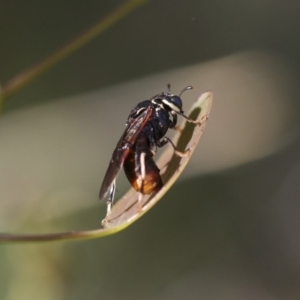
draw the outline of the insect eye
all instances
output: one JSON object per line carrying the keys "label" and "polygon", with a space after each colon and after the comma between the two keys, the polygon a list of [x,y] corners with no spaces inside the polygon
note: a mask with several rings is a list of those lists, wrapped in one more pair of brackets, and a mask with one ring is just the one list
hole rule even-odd
{"label": "insect eye", "polygon": [[178,96],[172,96],[170,100],[172,104],[173,104],[178,108],[181,110],[182,108],[182,101],[180,97]]}

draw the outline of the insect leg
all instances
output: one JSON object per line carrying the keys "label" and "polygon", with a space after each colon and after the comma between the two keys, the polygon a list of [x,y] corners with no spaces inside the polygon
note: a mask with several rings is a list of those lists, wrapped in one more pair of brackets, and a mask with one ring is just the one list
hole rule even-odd
{"label": "insect leg", "polygon": [[143,193],[142,193],[144,186],[144,182],[146,175],[145,158],[146,153],[144,152],[142,152],[140,156],[140,162],[141,170],[140,174],[141,178],[140,177],[141,183],[139,192],[138,201],[138,211],[141,211],[142,207],[142,199]]}
{"label": "insect leg", "polygon": [[158,142],[160,142],[158,146],[161,147],[167,143],[169,142],[173,148],[176,155],[178,155],[180,157],[185,157],[189,155],[190,153],[190,149],[188,149],[183,152],[177,149],[176,147],[170,138],[166,137],[165,137],[160,141]]}
{"label": "insect leg", "polygon": [[[200,126],[205,123],[208,119],[208,116],[206,115],[203,116],[200,121],[193,120],[189,118],[183,114],[179,114],[186,119],[187,119],[188,122],[199,125]],[[180,132],[184,131],[183,130],[180,125],[176,125],[175,127],[169,127],[172,128],[172,129]]]}
{"label": "insect leg", "polygon": [[107,201],[107,216],[110,213],[114,198],[116,189],[116,181],[114,180],[110,188],[109,195],[109,197]]}
{"label": "insect leg", "polygon": [[177,120],[177,116],[176,112],[172,111],[171,112],[172,120],[170,126],[168,127],[172,128],[176,128]]}
{"label": "insect leg", "polygon": [[188,117],[183,113],[179,112],[175,112],[187,120],[188,122],[199,125],[200,127],[202,124],[202,122],[197,120],[193,120]]}

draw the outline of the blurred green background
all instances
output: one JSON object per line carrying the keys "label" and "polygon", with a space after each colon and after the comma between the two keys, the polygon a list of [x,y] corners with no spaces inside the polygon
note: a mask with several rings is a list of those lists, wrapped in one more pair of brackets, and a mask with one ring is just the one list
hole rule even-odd
{"label": "blurred green background", "polygon": [[[10,300],[29,299],[239,299],[300,299],[300,181],[299,88],[300,44],[299,37],[300,3],[296,1],[176,1],[152,0],[129,15],[83,48],[57,65],[5,102],[0,122],[0,232],[45,232],[92,229],[99,227],[105,212],[105,204],[97,201],[98,191],[112,151],[123,129],[128,113],[133,105],[164,90],[170,81],[174,94],[190,83],[196,88],[183,96],[186,111],[195,97],[205,90],[212,90],[215,94],[211,118],[195,155],[184,176],[152,210],[126,230],[109,237],[88,241],[0,245],[0,299]],[[50,54],[115,9],[122,1],[12,1],[0,2],[0,77],[2,85],[13,76]],[[118,191],[120,196],[129,186],[121,175]]]}

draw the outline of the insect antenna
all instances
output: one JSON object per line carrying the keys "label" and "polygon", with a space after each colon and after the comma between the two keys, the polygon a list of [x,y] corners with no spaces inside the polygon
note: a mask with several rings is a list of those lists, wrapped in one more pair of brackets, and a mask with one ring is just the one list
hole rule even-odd
{"label": "insect antenna", "polygon": [[186,92],[184,91],[192,89],[194,88],[192,86],[188,86],[186,87],[180,92],[179,97],[184,93],[182,92]]}
{"label": "insect antenna", "polygon": [[169,94],[170,92],[171,84],[169,83],[167,84],[168,92]]}

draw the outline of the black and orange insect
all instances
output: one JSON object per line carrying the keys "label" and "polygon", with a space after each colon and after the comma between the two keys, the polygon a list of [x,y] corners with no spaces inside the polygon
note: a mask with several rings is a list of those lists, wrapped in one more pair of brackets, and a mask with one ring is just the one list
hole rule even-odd
{"label": "black and orange insect", "polygon": [[182,116],[192,123],[199,124],[199,121],[192,120],[185,115],[182,109],[182,103],[181,96],[183,92],[193,88],[190,86],[185,87],[178,96],[170,93],[170,85],[168,85],[168,92],[164,92],[155,96],[149,100],[142,101],[135,107],[131,111],[126,123],[126,127],[124,132],[116,146],[104,178],[99,195],[100,201],[108,195],[108,214],[113,203],[116,186],[116,179],[122,167],[123,167],[128,180],[134,189],[142,195],[156,193],[162,188],[163,184],[160,174],[160,170],[154,162],[153,158],[157,151],[157,147],[161,147],[169,142],[173,147],[177,155],[182,156],[187,154],[187,152],[180,152],[169,138],[165,136],[169,128],[175,128],[177,121],[177,115]]}

